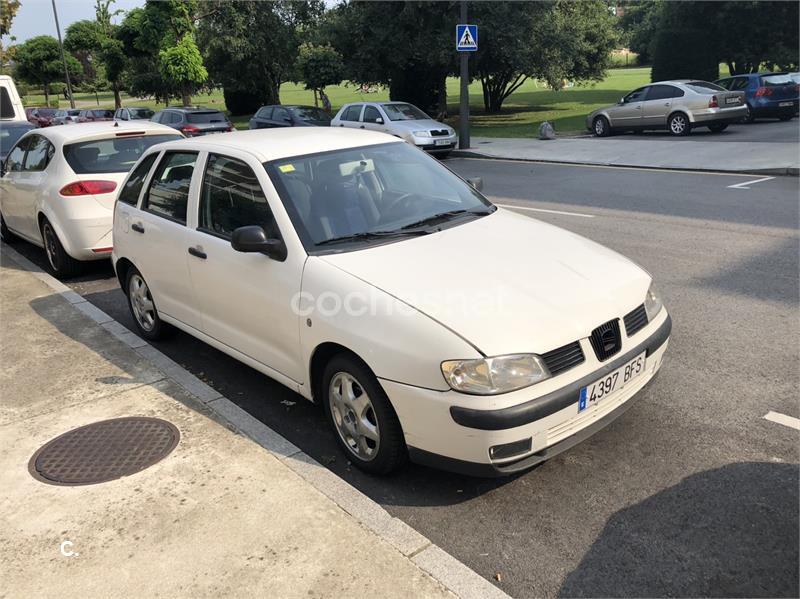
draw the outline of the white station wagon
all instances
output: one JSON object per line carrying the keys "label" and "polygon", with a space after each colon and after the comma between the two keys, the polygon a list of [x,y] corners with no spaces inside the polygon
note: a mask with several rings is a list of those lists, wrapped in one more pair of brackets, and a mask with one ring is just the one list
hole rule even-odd
{"label": "white station wagon", "polygon": [[113,262],[138,329],[145,338],[156,339],[174,325],[323,405],[347,458],[366,471],[385,474],[408,460],[471,474],[495,476],[526,469],[576,444],[620,415],[661,366],[672,324],[647,272],[615,252],[566,231],[495,206],[469,184],[423,152],[386,134],[331,128],[288,128],[246,131],[160,144],[147,151],[124,183],[115,209]]}

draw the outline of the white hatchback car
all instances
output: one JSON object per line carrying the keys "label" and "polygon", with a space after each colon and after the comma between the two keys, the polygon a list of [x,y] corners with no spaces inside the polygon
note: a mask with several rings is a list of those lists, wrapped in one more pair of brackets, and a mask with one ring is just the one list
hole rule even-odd
{"label": "white hatchback car", "polygon": [[347,458],[369,472],[386,473],[407,459],[477,475],[503,475],[530,467],[579,442],[621,414],[661,366],[672,324],[647,272],[615,252],[566,231],[490,204],[476,189],[423,152],[387,135],[326,128],[290,128],[246,131],[162,144],[149,150],[125,182],[115,209],[113,262],[140,334],[155,340],[172,324],[323,405]]}
{"label": "white hatchback car", "polygon": [[342,127],[383,132],[399,137],[409,143],[443,158],[453,150],[457,142],[457,136],[454,130],[446,124],[436,121],[414,105],[403,102],[362,102],[351,104],[345,104],[331,121],[331,127]]}
{"label": "white hatchback car", "polygon": [[113,207],[119,185],[127,175],[130,168],[151,145],[170,140],[183,139],[183,135],[168,127],[148,122],[125,123],[99,122],[32,130],[21,137],[10,151],[0,170],[0,233],[4,241],[10,242],[19,237],[46,249],[50,271],[59,278],[74,276],[79,270],[80,262],[108,258],[111,252]]}

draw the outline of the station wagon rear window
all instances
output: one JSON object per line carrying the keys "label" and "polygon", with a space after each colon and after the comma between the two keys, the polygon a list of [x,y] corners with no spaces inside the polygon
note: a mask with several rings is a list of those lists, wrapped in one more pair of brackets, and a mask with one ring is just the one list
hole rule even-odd
{"label": "station wagon rear window", "polygon": [[777,86],[790,84],[794,84],[794,81],[789,74],[784,75],[774,75],[766,76],[762,78],[763,85],[767,87],[772,86]]}
{"label": "station wagon rear window", "polygon": [[187,122],[195,124],[200,124],[222,122],[226,122],[226,118],[220,111],[210,111],[206,112],[199,112],[187,113]]}
{"label": "station wagon rear window", "polygon": [[182,139],[180,135],[165,134],[135,137],[111,138],[81,142],[65,145],[63,150],[66,161],[76,174],[85,174],[127,172],[148,148],[158,143]]}

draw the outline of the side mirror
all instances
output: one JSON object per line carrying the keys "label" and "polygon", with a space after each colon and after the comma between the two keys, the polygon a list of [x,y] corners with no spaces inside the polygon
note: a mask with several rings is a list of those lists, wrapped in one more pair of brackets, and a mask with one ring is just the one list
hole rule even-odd
{"label": "side mirror", "polygon": [[384,124],[384,120],[382,117],[378,117],[375,119],[375,123],[378,124]]}
{"label": "side mirror", "polygon": [[483,182],[482,178],[477,177],[479,178],[468,178],[467,181],[472,187],[478,191],[482,191],[483,189]]}
{"label": "side mirror", "polygon": [[233,232],[231,240],[231,245],[234,250],[246,253],[262,253],[275,260],[282,261],[286,259],[287,254],[286,247],[282,240],[268,238],[262,226],[252,225],[237,228]]}
{"label": "side mirror", "polygon": [[621,105],[625,104],[625,98],[623,97],[619,100],[618,104]]}

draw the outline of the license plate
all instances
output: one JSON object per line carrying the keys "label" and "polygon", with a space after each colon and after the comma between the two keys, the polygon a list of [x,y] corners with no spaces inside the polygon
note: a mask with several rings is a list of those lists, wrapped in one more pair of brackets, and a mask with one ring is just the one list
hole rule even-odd
{"label": "license plate", "polygon": [[435,140],[435,145],[439,146],[448,145],[451,143],[449,140]]}
{"label": "license plate", "polygon": [[779,105],[779,107],[788,107],[793,105],[793,102],[780,102]]}
{"label": "license plate", "polygon": [[591,384],[581,389],[579,404],[579,412],[581,412],[622,388],[629,383],[644,373],[646,361],[646,352],[644,352],[617,369]]}
{"label": "license plate", "polygon": [[739,103],[739,99],[737,98],[727,98],[726,100],[726,104],[737,104]]}

